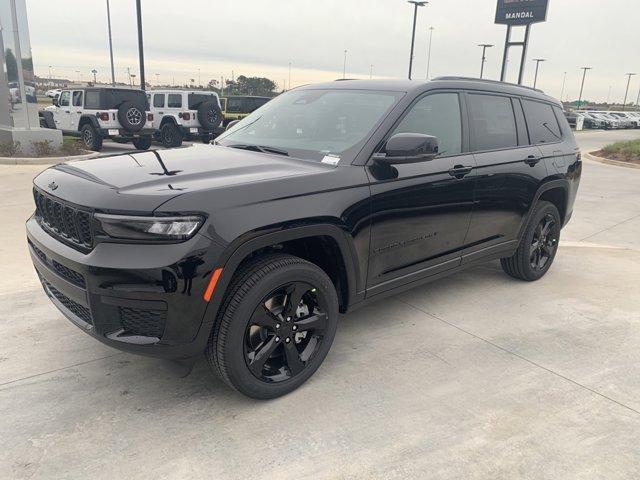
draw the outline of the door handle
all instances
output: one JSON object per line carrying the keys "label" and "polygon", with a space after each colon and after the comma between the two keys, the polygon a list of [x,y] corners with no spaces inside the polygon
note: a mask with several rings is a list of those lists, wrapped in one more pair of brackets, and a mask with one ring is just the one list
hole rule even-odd
{"label": "door handle", "polygon": [[534,166],[542,160],[542,157],[534,155],[529,155],[525,160],[524,158],[524,162],[533,167]]}
{"label": "door handle", "polygon": [[70,111],[65,111],[65,113],[70,113]]}
{"label": "door handle", "polygon": [[458,179],[461,179],[472,171],[473,167],[471,166],[467,166],[457,165],[455,166],[448,171],[449,175]]}

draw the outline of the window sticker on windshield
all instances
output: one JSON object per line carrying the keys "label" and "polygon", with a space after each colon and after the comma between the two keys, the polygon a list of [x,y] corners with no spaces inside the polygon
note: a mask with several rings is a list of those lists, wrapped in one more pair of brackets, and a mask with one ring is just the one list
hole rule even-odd
{"label": "window sticker on windshield", "polygon": [[329,164],[330,165],[335,166],[339,164],[340,158],[339,156],[333,155],[325,155],[321,161],[321,163]]}

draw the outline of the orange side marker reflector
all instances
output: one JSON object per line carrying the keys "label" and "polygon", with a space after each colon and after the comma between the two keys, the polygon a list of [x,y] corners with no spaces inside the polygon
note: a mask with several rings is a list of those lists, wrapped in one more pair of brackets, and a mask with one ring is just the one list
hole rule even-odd
{"label": "orange side marker reflector", "polygon": [[213,294],[218,281],[222,273],[223,269],[218,267],[213,273],[203,297],[206,302],[210,301]]}

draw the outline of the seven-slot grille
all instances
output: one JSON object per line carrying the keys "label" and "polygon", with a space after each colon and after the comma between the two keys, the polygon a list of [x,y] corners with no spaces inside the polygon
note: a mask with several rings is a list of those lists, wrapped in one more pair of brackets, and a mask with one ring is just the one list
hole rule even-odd
{"label": "seven-slot grille", "polygon": [[93,239],[91,225],[91,213],[76,208],[43,194],[36,189],[33,190],[36,209],[36,215],[41,222],[45,226],[54,234],[76,245],[86,248],[91,248],[93,244]]}

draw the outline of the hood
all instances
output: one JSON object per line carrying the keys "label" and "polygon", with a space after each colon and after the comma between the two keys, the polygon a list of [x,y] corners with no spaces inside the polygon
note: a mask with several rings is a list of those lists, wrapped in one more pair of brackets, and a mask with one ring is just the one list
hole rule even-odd
{"label": "hood", "polygon": [[46,170],[34,180],[35,185],[45,192],[75,204],[101,210],[120,211],[151,211],[170,199],[190,192],[214,189],[249,183],[260,182],[322,172],[335,168],[324,164],[297,160],[286,157],[213,145],[194,145],[190,147],[158,151],[151,151],[67,162]]}

